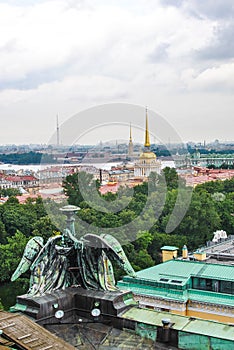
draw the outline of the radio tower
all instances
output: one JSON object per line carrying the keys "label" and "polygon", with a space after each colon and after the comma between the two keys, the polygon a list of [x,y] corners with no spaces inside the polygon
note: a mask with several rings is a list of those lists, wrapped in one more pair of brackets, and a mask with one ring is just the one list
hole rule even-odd
{"label": "radio tower", "polygon": [[57,137],[57,145],[58,147],[60,143],[59,134],[59,127],[58,116],[57,114],[56,121],[57,129],[56,127]]}
{"label": "radio tower", "polygon": [[133,156],[133,146],[132,137],[132,133],[131,122],[130,124],[130,134],[128,148],[128,156],[131,157]]}

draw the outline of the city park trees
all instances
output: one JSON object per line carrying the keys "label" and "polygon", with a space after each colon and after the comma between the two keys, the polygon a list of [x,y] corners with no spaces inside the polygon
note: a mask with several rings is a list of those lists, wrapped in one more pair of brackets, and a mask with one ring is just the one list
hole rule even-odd
{"label": "city park trees", "polygon": [[[89,227],[96,230],[95,233],[102,233],[103,228],[112,234],[117,227],[119,235],[115,237],[120,240],[129,259],[136,271],[161,262],[161,252],[160,248],[164,245],[172,245],[181,248],[186,244],[189,250],[195,249],[204,244],[213,237],[213,232],[219,229],[223,229],[229,234],[233,234],[234,220],[234,179],[223,181],[210,182],[197,186],[192,193],[190,205],[183,219],[172,232],[166,233],[167,224],[173,211],[178,193],[178,182],[183,191],[184,182],[179,179],[175,169],[165,168],[162,176],[155,174],[150,174],[150,183],[145,182],[131,189],[121,187],[116,194],[110,193],[102,195],[97,191],[100,184],[93,180],[91,174],[79,173],[81,181],[78,181],[78,174],[69,175],[63,183],[64,191],[68,198],[68,202],[81,208],[77,213],[77,231],[80,236],[86,234]],[[27,241],[33,236],[42,236],[45,241],[51,236],[57,233],[58,229],[55,222],[52,222],[40,197],[35,201],[29,199],[26,204],[20,204],[15,197],[9,197],[8,201],[0,206],[0,283],[9,281],[12,273],[20,258]],[[162,190],[165,183],[167,191],[164,195]],[[51,201],[50,206],[60,206]],[[118,278],[124,273],[118,270]],[[135,232],[135,237],[131,236],[131,230]],[[65,221],[62,216],[61,221]]]}
{"label": "city park trees", "polygon": [[[178,193],[178,183],[180,183],[182,190],[185,185],[183,181],[178,176],[175,169],[165,168],[161,177],[156,174],[151,174],[151,179],[155,185],[155,191],[151,191],[150,196],[152,208],[160,207],[160,201],[163,201],[160,189],[163,185],[163,180],[167,186],[167,192],[161,215],[155,220],[154,209],[147,218],[147,222],[152,220],[149,230],[145,231],[140,222],[136,220],[136,227],[137,235],[136,239],[125,247],[130,260],[137,269],[145,268],[145,261],[150,265],[160,262],[160,248],[164,245],[175,245],[181,247],[186,243],[189,249],[195,249],[204,244],[213,237],[213,232],[218,229],[226,230],[228,234],[232,233],[234,225],[233,209],[233,179],[224,181],[215,181],[200,185],[193,191],[190,204],[184,217],[177,227],[170,233],[165,233],[165,229],[173,211]],[[135,187],[132,194],[124,193],[122,188],[122,200],[128,203],[123,209],[109,212],[102,211],[102,212],[90,207],[83,199],[78,190],[77,197],[75,192],[78,184],[76,175],[70,175],[64,182],[65,193],[70,193],[69,198],[69,203],[80,206],[81,208],[77,215],[83,220],[100,228],[108,228],[121,227],[139,217],[144,211],[144,207],[149,200],[148,183],[146,182]],[[108,208],[114,208],[118,195],[112,193],[101,198],[108,201]],[[211,195],[218,191],[222,192],[224,196],[224,201],[218,201]],[[145,260],[141,258],[144,252]],[[127,197],[131,195],[131,200]]]}

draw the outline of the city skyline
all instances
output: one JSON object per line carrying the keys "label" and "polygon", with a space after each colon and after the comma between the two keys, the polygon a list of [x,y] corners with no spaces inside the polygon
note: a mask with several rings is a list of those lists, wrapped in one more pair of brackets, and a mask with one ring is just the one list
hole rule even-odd
{"label": "city skyline", "polygon": [[[64,0],[22,1],[0,1],[0,109],[1,121],[0,144],[11,144],[48,143],[56,129],[56,115],[61,125],[74,115],[95,106],[112,103],[126,103],[143,107],[147,105],[149,109],[162,116],[180,136],[183,142],[196,141],[233,140],[232,129],[234,109],[232,93],[234,89],[234,47],[232,38],[234,29],[232,21],[234,8],[231,0],[217,2],[209,1],[164,0],[110,1],[82,1]],[[103,140],[116,140],[116,131],[109,128],[107,132],[103,129],[92,137],[93,145]],[[120,132],[128,139],[129,131],[126,126],[133,122],[132,115],[125,115],[125,128]],[[150,127],[157,138],[157,127],[150,118]],[[118,121],[118,117],[110,117],[110,124]],[[143,142],[142,136],[135,138],[136,142]],[[90,143],[90,138],[84,138],[82,143]],[[144,115],[142,115],[142,129],[144,126]]]}

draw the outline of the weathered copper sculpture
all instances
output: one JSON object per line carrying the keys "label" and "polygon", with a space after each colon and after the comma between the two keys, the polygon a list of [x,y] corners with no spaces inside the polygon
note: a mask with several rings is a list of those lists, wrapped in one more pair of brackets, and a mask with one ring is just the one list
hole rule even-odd
{"label": "weathered copper sculpture", "polygon": [[118,241],[110,235],[106,234],[102,234],[99,236],[92,234],[86,234],[79,241],[76,237],[74,225],[74,215],[79,208],[74,206],[69,205],[62,208],[61,210],[67,217],[67,226],[62,235],[51,237],[44,246],[42,237],[35,237],[30,240],[26,246],[23,256],[18,266],[11,279],[13,281],[29,269],[31,270],[30,285],[28,295],[39,295],[59,289],[63,289],[70,286],[80,286],[87,289],[107,290],[112,291],[116,290],[114,274],[111,259],[115,260],[125,271],[129,276],[135,276],[135,273],[124,252]]}

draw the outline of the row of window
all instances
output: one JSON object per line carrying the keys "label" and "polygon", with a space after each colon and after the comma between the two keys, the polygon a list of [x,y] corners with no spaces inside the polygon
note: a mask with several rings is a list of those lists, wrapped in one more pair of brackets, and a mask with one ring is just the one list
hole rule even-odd
{"label": "row of window", "polygon": [[210,291],[228,294],[234,294],[234,282],[221,280],[217,280],[201,278],[193,277],[192,280],[192,288],[195,289]]}

